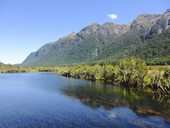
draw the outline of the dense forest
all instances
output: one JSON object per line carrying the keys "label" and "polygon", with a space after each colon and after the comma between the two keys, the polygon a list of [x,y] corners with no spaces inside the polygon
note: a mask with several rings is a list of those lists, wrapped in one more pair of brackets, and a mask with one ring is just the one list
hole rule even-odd
{"label": "dense forest", "polygon": [[170,37],[169,39],[170,35],[170,29],[167,29],[166,31],[162,33],[158,36],[151,40],[147,43],[144,43],[143,45],[132,52],[131,55],[135,55],[133,56],[141,58],[145,60],[146,60],[147,64],[154,65],[166,65],[166,64],[170,65]]}

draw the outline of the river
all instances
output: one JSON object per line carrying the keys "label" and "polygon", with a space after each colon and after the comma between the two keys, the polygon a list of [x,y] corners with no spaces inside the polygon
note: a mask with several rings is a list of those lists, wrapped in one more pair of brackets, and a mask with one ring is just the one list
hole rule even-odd
{"label": "river", "polygon": [[104,128],[141,128],[145,127],[154,128],[166,128],[170,127],[170,99],[165,98],[154,95],[150,93],[145,93],[131,89],[127,89],[119,87],[115,87],[101,83],[62,77],[54,73],[16,73],[12,74],[0,74],[0,128],[82,128]]}

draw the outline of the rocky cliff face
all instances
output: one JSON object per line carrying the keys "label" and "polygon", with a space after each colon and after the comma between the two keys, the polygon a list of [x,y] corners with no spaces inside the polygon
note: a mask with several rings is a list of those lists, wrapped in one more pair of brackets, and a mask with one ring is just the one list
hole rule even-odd
{"label": "rocky cliff face", "polygon": [[170,27],[170,9],[168,9],[163,15],[157,14],[143,14],[137,17],[131,24],[123,25],[119,25],[111,23],[106,23],[102,25],[96,23],[88,26],[84,28],[77,33],[72,33],[65,37],[61,38],[55,42],[49,43],[43,46],[37,51],[30,54],[22,64],[23,65],[52,65],[81,63],[99,60],[109,58],[117,59],[122,57],[122,53],[126,54],[134,48],[138,47],[143,43],[147,43],[148,40],[152,39],[157,36]]}
{"label": "rocky cliff face", "polygon": [[139,16],[132,22],[131,27],[131,28],[138,29],[148,29],[153,26],[156,22],[161,16],[162,15],[158,15],[146,14],[142,14]]}

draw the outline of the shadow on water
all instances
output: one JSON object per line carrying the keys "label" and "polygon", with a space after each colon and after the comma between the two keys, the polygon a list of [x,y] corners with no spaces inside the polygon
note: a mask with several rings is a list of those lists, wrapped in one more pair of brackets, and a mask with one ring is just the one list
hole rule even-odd
{"label": "shadow on water", "polygon": [[162,119],[168,123],[170,123],[170,99],[167,99],[163,97],[160,97],[156,95],[149,93],[145,93],[135,90],[124,88],[118,87],[114,87],[109,85],[105,85],[101,83],[87,82],[86,85],[76,85],[66,86],[61,89],[64,94],[70,97],[79,99],[82,103],[94,109],[97,109],[101,107],[107,110],[109,110],[120,107],[124,107],[129,108],[139,115],[140,116],[148,117],[150,116],[164,118]]}

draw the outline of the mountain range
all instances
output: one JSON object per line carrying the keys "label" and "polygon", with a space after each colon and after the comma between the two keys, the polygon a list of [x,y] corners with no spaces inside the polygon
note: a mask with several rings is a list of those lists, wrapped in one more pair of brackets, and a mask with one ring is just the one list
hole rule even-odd
{"label": "mountain range", "polygon": [[84,64],[88,63],[109,62],[116,62],[121,59],[132,56],[144,59],[149,64],[170,64],[170,8],[165,13],[161,14],[142,14],[140,15],[130,23],[121,25],[107,22],[102,25],[95,23],[88,26],[76,33],[74,32],[70,34],[65,37],[63,37],[56,41],[48,43],[40,48],[36,52],[32,52],[23,62],[21,65],[26,66],[56,65],[65,65]]}

